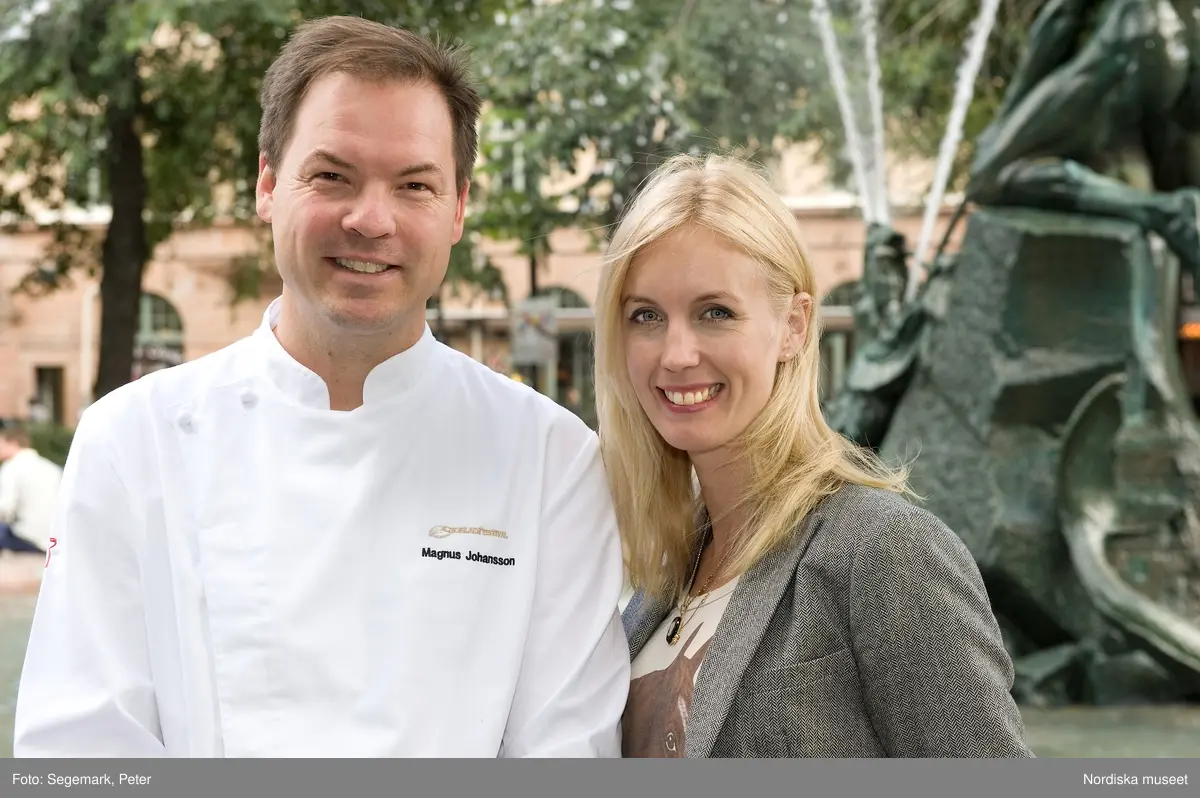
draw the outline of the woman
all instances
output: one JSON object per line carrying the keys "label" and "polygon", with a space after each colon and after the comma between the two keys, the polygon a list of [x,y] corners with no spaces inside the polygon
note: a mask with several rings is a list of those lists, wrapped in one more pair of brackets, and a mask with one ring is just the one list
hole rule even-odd
{"label": "woman", "polygon": [[1014,675],[976,565],[961,540],[935,517],[905,500],[904,474],[853,447],[824,423],[818,402],[819,340],[813,317],[814,279],[791,214],[760,175],[735,159],[680,156],[655,173],[619,226],[607,251],[597,304],[597,384],[603,454],[614,494],[634,595],[623,613],[633,659],[633,680],[623,725],[626,757],[1028,757],[1022,721],[1009,692]]}

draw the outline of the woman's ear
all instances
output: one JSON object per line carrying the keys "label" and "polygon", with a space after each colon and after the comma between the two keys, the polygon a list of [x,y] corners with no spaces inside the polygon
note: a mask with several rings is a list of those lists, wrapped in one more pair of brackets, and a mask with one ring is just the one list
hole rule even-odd
{"label": "woman's ear", "polygon": [[809,293],[800,292],[794,296],[790,306],[787,319],[788,331],[786,340],[782,348],[779,360],[783,362],[796,357],[804,348],[810,329],[813,300]]}

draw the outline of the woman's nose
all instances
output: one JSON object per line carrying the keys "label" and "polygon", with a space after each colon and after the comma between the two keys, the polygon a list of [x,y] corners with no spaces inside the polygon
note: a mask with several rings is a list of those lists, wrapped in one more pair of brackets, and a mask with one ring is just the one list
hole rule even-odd
{"label": "woman's nose", "polygon": [[696,366],[699,362],[699,351],[695,334],[688,325],[676,324],[668,327],[664,348],[661,359],[663,367],[669,370],[677,371]]}

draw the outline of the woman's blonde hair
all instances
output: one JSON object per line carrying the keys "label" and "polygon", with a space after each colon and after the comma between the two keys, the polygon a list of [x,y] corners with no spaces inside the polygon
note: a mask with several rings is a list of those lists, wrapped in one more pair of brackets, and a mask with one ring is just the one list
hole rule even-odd
{"label": "woman's blonde hair", "polygon": [[[633,587],[664,598],[678,597],[686,587],[705,510],[694,487],[692,467],[687,453],[670,447],[658,433],[639,404],[627,370],[623,342],[625,331],[622,295],[631,264],[644,249],[674,231],[694,224],[719,234],[761,264],[771,300],[782,311],[800,291],[816,296],[814,277],[793,216],[762,175],[745,161],[721,155],[698,157],[683,155],[670,159],[652,175],[616,229],[605,254],[596,307],[596,383],[601,448],[614,499],[628,575]],[[890,469],[871,453],[850,443],[825,422],[819,400],[820,330],[815,306],[801,352],[777,366],[774,388],[766,405],[732,448],[745,459],[749,481],[737,507],[745,517],[729,562],[732,573],[743,573],[787,538],[818,502],[845,483],[856,483],[906,493],[906,468]]]}

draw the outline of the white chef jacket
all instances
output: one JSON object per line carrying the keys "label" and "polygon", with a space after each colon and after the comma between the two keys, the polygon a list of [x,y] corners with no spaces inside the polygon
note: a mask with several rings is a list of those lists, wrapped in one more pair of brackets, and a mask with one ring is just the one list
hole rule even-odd
{"label": "white chef jacket", "polygon": [[14,456],[0,465],[0,521],[8,523],[17,536],[46,550],[49,544],[62,470],[57,464],[43,457],[33,449],[23,448]]}
{"label": "white chef jacket", "polygon": [[64,474],[56,533],[37,605],[16,707],[14,754],[18,757],[369,757],[620,756],[620,722],[629,684],[629,652],[617,608],[623,581],[619,542],[595,435],[577,418],[550,400],[424,335],[417,344],[373,369],[364,386],[364,405],[350,412],[331,411],[324,382],[285,353],[272,332],[278,299],[255,334],[212,355],[144,377],[104,397],[84,412]]}

